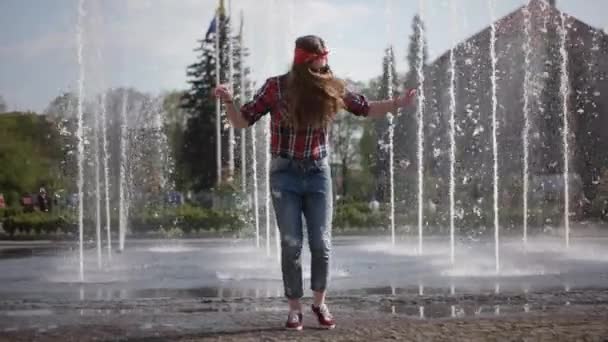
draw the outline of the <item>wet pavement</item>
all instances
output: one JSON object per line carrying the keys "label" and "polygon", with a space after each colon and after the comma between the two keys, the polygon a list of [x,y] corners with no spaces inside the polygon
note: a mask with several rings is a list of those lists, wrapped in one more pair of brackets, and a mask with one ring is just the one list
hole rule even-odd
{"label": "wet pavement", "polygon": [[593,341],[608,338],[608,290],[582,289],[574,291],[550,292],[520,294],[510,293],[485,295],[477,294],[431,295],[380,295],[333,297],[328,302],[340,324],[334,332],[319,332],[312,320],[312,315],[307,311],[307,330],[299,335],[284,332],[281,328],[285,315],[283,298],[234,298],[222,299],[200,298],[180,299],[172,298],[68,301],[56,300],[1,300],[0,305],[0,336],[12,341],[38,340],[43,341],[83,341],[106,340],[144,341],[153,338],[159,340],[203,340],[207,339],[238,340],[330,339],[361,340],[375,336],[379,338],[412,338],[426,340],[452,340],[452,333],[461,334],[465,326],[476,326],[479,331],[469,332],[471,336],[485,331],[487,337],[508,337],[506,327],[530,328],[529,334],[521,337],[534,337],[533,329],[547,329],[548,336],[558,337],[559,330],[567,326],[567,337],[581,336]]}
{"label": "wet pavement", "polygon": [[[456,264],[449,262],[449,246],[445,238],[428,238],[423,256],[417,255],[415,239],[402,240],[395,246],[388,245],[385,238],[335,238],[329,303],[340,324],[336,332],[323,332],[308,328],[303,335],[285,335],[281,327],[285,318],[285,301],[282,297],[282,285],[276,253],[257,249],[245,240],[132,241],[124,253],[114,254],[111,262],[104,258],[102,268],[98,269],[95,250],[87,248],[84,282],[77,278],[78,261],[73,243],[0,244],[0,341],[39,341],[140,340],[273,340],[306,339],[355,340],[522,340],[555,339],[557,331],[570,340],[602,341],[608,337],[608,260],[607,239],[603,237],[574,239],[571,248],[566,250],[559,238],[533,238],[525,250],[518,238],[506,239],[501,243],[501,272],[496,274],[492,243],[485,241],[460,241],[456,250]],[[514,339],[513,328],[527,333]],[[312,316],[307,313],[307,325],[314,327]],[[468,335],[458,335],[467,329],[477,329]],[[304,265],[308,265],[309,257],[305,252]]]}

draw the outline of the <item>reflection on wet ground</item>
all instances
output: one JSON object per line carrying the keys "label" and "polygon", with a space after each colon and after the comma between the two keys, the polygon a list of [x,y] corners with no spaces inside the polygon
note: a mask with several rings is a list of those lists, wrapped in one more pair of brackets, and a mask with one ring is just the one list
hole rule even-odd
{"label": "reflection on wet ground", "polygon": [[[189,331],[193,332],[226,331],[242,329],[243,318],[250,324],[258,324],[262,327],[279,322],[285,313],[286,303],[282,298],[234,298],[162,298],[115,300],[85,300],[79,301],[14,299],[10,300],[0,300],[0,332],[8,333],[33,331],[37,334],[59,329],[71,329],[77,326],[120,326],[132,334],[145,333],[149,331]],[[597,314],[608,310],[608,290],[583,289],[566,292],[530,292],[526,294],[505,293],[501,294],[426,294],[422,295],[407,293],[395,295],[334,296],[329,301],[332,311],[341,317],[348,317],[365,315],[391,317],[414,320],[458,320],[517,317],[537,317],[545,315],[566,315],[574,313]]]}
{"label": "reflection on wet ground", "polygon": [[[500,305],[456,305],[440,304],[418,305],[395,304],[388,306],[380,306],[375,308],[378,312],[402,315],[422,319],[434,319],[476,317],[490,315],[494,316],[527,313],[544,313],[558,310],[556,306],[541,306],[535,307],[529,304],[519,305],[504,304]],[[79,316],[114,316],[140,314],[159,314],[166,312],[160,308],[139,307],[125,309],[121,308],[101,309],[72,308],[38,309],[20,309],[0,311],[0,317],[28,317],[32,318],[56,315],[67,315],[72,311]],[[221,305],[181,308],[174,311],[187,314],[200,313],[214,313],[267,312],[283,312],[286,308],[282,305],[274,307],[264,306],[258,306],[254,304],[234,303],[225,303]],[[571,304],[563,304],[566,306]]]}

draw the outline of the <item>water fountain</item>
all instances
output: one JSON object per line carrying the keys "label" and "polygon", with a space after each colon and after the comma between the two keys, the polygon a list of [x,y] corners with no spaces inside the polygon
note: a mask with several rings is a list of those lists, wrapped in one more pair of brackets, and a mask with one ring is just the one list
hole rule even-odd
{"label": "water fountain", "polygon": [[[424,197],[424,126],[425,92],[425,54],[424,46],[425,42],[425,32],[424,27],[420,24],[418,42],[419,49],[418,54],[418,64],[416,69],[419,83],[417,94],[417,123],[418,127],[417,132],[417,148],[418,170],[418,252],[421,256],[423,252]],[[420,18],[419,24],[423,22],[424,16],[424,0],[419,0]]]}
{"label": "water fountain", "polygon": [[[455,171],[456,153],[455,130],[456,100],[456,59],[454,55],[455,43],[454,37],[452,37],[452,47],[450,51],[450,91],[450,102],[449,111],[450,115],[449,122],[450,153],[449,192],[449,209],[450,241],[450,261],[453,265],[455,261],[455,208],[455,201],[454,197],[455,193]],[[452,27],[455,27],[454,20],[456,15],[454,0],[450,0],[450,11],[452,19]]]}
{"label": "water fountain", "polygon": [[[253,210],[253,216],[255,232],[255,244],[256,248],[260,248],[260,216],[259,195],[258,162],[258,144],[257,140],[259,127],[260,125],[257,124],[249,128],[251,139],[251,179]],[[245,84],[245,78],[241,76],[241,89],[243,89],[243,93],[241,94],[242,104],[251,99],[255,96],[254,83],[251,81]],[[247,31],[251,37],[255,37],[255,25],[247,25]],[[243,57],[243,49],[244,45],[241,45],[241,68],[243,71],[242,75],[244,75],[245,65],[245,60]],[[255,46],[249,47],[249,57],[251,58],[255,55],[255,51]],[[247,135],[246,130],[242,130],[242,142],[245,142]],[[243,158],[242,162],[246,163],[246,150],[242,152]],[[241,38],[243,43],[245,42],[243,30],[241,33]],[[243,172],[246,176],[246,170],[243,163]],[[242,18],[241,25],[244,23]],[[247,98],[247,94],[249,94],[249,98]],[[246,189],[244,185],[242,189]],[[242,183],[245,184],[246,180]]]}
{"label": "water fountain", "polygon": [[[233,37],[231,36],[232,30],[231,31],[232,23],[232,1],[230,0],[228,2],[228,15],[229,19],[228,21],[227,28],[228,36],[227,34],[228,46],[227,52],[228,56],[228,85],[230,93],[234,95],[234,64]],[[229,124],[228,127],[228,167],[229,179],[233,180],[234,176],[235,164],[235,134],[233,125]]]}
{"label": "water fountain", "polygon": [[[246,155],[247,151],[246,143],[247,139],[247,129],[241,129],[240,134],[240,143],[241,141],[240,151],[241,159],[240,157],[241,168],[240,166],[241,172],[241,186],[243,193],[246,193],[247,185],[247,159]],[[245,98],[243,93],[241,99]],[[242,88],[245,85],[241,85]]]}
{"label": "water fountain", "polygon": [[[244,15],[242,10],[240,13],[240,30],[239,34],[240,46],[239,52],[240,70],[240,92],[239,96],[241,103],[245,103],[246,95],[245,69],[244,48],[244,40],[243,36]],[[246,195],[247,191],[247,130],[246,129],[241,129],[240,133],[241,150],[240,154],[241,170],[241,185],[243,193]]]}
{"label": "water fountain", "polygon": [[[216,149],[217,185],[221,184],[222,180],[222,115],[221,102],[219,98],[216,98],[215,104],[216,114]],[[216,60],[215,67],[215,76],[216,86],[220,85],[221,81],[220,76],[220,65],[219,61],[220,57],[219,50],[220,52],[220,15],[219,11],[216,12],[215,21],[216,28],[215,37],[215,49],[216,53],[215,60]]]}
{"label": "water fountain", "polygon": [[265,233],[266,255],[270,257],[271,249],[271,198],[270,175],[271,158],[270,149],[271,137],[270,128],[271,120],[269,115],[266,115],[261,123],[263,127],[264,141],[264,172],[263,176],[264,180],[265,206]]}
{"label": "water fountain", "polygon": [[[394,247],[395,243],[395,204],[394,169],[394,117],[393,113],[387,113],[388,125],[388,136],[389,144],[388,142],[389,152],[389,186],[390,208],[390,212],[389,216],[390,220],[391,242]],[[388,62],[387,73],[387,99],[392,100],[393,98],[393,76],[392,72],[393,64],[393,54],[392,47],[387,48],[387,55],[386,57]]]}
{"label": "water fountain", "polygon": [[84,252],[83,247],[84,227],[84,219],[83,215],[84,207],[84,194],[83,190],[84,186],[84,131],[83,108],[85,92],[84,86],[85,78],[84,55],[83,56],[84,42],[84,22],[86,15],[84,0],[79,0],[78,7],[78,21],[76,41],[77,43],[77,59],[79,67],[77,110],[77,120],[78,124],[77,131],[78,145],[77,149],[78,163],[78,177],[77,181],[78,195],[78,218],[79,240],[79,278],[81,282],[84,281]]}
{"label": "water fountain", "polygon": [[563,130],[562,128],[564,165],[563,169],[564,191],[564,216],[565,244],[566,248],[570,248],[570,200],[569,181],[570,159],[569,136],[570,132],[569,125],[569,102],[570,90],[568,68],[568,52],[566,48],[568,31],[567,19],[564,12],[560,12],[561,25],[560,30],[560,46],[561,68],[560,90],[562,102]]}
{"label": "water fountain", "polygon": [[[395,160],[394,153],[394,131],[395,127],[394,120],[398,112],[393,113],[387,113],[388,129],[389,176],[389,211],[389,220],[391,236],[391,242],[392,246],[395,246],[396,239],[395,232],[395,195],[394,164]],[[392,47],[392,22],[391,18],[393,5],[391,0],[387,0],[385,12],[386,20],[386,35],[389,41],[385,56],[387,78],[386,79],[386,99],[393,100],[394,89],[393,88],[393,83],[395,75],[393,75],[394,61],[394,53]]]}
{"label": "water fountain", "polygon": [[122,252],[125,246],[125,240],[128,217],[128,185],[127,181],[128,173],[128,153],[129,145],[127,113],[128,109],[128,103],[129,99],[128,92],[125,90],[122,95],[122,104],[120,112],[120,116],[121,122],[120,127],[121,131],[120,138],[120,160],[119,183],[119,251]]}
{"label": "water fountain", "polygon": [[523,45],[524,57],[524,67],[523,102],[523,106],[524,126],[522,134],[523,146],[523,187],[522,191],[523,213],[523,237],[524,249],[527,245],[528,237],[528,209],[529,187],[529,151],[530,115],[530,96],[531,74],[530,70],[531,66],[531,35],[530,28],[531,30],[530,5],[530,0],[523,9],[524,19],[524,41]]}
{"label": "water fountain", "polygon": [[100,160],[101,156],[100,149],[100,126],[99,113],[95,113],[94,118],[93,139],[94,145],[93,149],[94,155],[94,162],[93,164],[95,169],[94,173],[95,193],[95,215],[96,225],[95,229],[96,235],[97,263],[98,269],[101,269],[102,265],[101,221],[101,203],[102,199],[101,194],[101,174],[100,169],[101,165]]}
{"label": "water fountain", "polygon": [[147,144],[153,145],[155,158],[153,165],[153,168],[159,170],[158,181],[159,190],[162,191],[166,190],[167,184],[167,180],[165,170],[167,156],[165,148],[166,144],[164,140],[164,134],[162,133],[163,127],[162,97],[158,96],[149,100],[149,104],[150,108],[146,109],[152,117],[146,126],[146,128],[150,129],[153,133],[151,141],[145,140]]}
{"label": "water fountain", "polygon": [[498,149],[497,134],[498,130],[497,111],[498,100],[497,95],[497,67],[496,44],[496,28],[494,12],[495,4],[495,0],[489,0],[489,6],[491,22],[490,39],[491,76],[492,91],[492,140],[493,162],[493,194],[494,220],[495,254],[495,263],[496,273],[500,273],[500,261],[499,238],[499,203],[498,205],[499,198],[498,183],[499,179],[498,172]]}
{"label": "water fountain", "polygon": [[[264,171],[263,175],[265,191],[265,238],[266,256],[270,258],[271,252],[271,243],[272,235],[277,235],[272,233],[271,228],[271,212],[272,208],[271,201],[270,171],[271,165],[271,116],[266,114],[260,123],[263,127],[264,145]],[[266,32],[273,32],[275,28],[272,15],[276,4],[274,0],[269,0],[266,4],[267,8],[270,8],[271,17],[266,22],[265,28]],[[272,55],[265,60],[264,70],[269,74],[275,72],[273,63],[274,59]],[[270,40],[268,44],[269,51],[277,51],[274,48],[274,40]]]}
{"label": "water fountain", "polygon": [[104,89],[100,97],[100,118],[102,141],[102,161],[104,184],[105,219],[107,238],[107,246],[108,260],[112,260],[112,248],[111,225],[110,198],[110,184],[109,182],[110,174],[107,129],[107,119],[106,92]]}
{"label": "water fountain", "polygon": [[[255,242],[256,248],[260,248],[260,229],[259,206],[259,199],[258,178],[257,145],[257,124],[251,128],[251,146],[252,164],[251,162],[252,170],[252,185],[253,191],[252,195],[253,199],[253,208],[255,231]],[[250,88],[249,94],[253,94],[253,89]],[[251,88],[251,82],[250,85]]]}
{"label": "water fountain", "polygon": [[[280,233],[278,225],[276,221],[276,216],[274,210],[274,206],[272,206],[272,220],[274,227],[275,253],[275,257],[280,264],[281,260],[281,240]],[[278,14],[281,9],[278,5],[280,0],[271,0],[270,11],[270,16],[269,25],[272,27],[274,32],[278,26],[279,28],[281,25],[278,20],[279,18]],[[272,61],[273,69],[277,71],[281,69],[280,62],[280,56],[275,53]],[[270,148],[272,138],[270,133],[271,123],[270,115],[268,115],[269,119],[268,130],[269,128],[267,140]],[[279,51],[276,40],[271,39],[271,51]],[[266,152],[270,154],[266,157],[271,160],[270,149]],[[270,183],[270,178],[268,178],[268,183]],[[269,189],[271,191],[273,190]]]}

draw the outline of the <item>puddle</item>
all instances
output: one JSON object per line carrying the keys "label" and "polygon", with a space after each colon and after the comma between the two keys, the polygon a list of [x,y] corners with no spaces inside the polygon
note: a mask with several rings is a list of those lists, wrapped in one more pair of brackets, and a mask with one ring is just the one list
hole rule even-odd
{"label": "puddle", "polygon": [[14,310],[0,311],[0,316],[19,317],[43,316],[48,316],[54,314],[54,311],[49,309],[32,309],[28,310]]}
{"label": "puddle", "polygon": [[412,318],[425,319],[443,319],[466,318],[473,318],[499,316],[544,312],[548,309],[546,306],[534,308],[528,303],[521,305],[482,305],[478,306],[468,305],[451,305],[441,304],[419,305],[403,305],[397,304],[386,307],[382,307],[380,311],[386,313],[404,315]]}

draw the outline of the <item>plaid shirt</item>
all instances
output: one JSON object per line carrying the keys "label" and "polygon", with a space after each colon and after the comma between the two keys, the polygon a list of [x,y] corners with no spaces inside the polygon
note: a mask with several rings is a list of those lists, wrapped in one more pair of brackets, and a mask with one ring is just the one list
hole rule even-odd
{"label": "plaid shirt", "polygon": [[[290,159],[303,160],[318,160],[326,157],[328,153],[328,132],[326,128],[308,128],[296,131],[293,127],[282,123],[282,118],[288,106],[282,95],[285,89],[285,75],[269,78],[257,92],[252,100],[242,106],[241,111],[244,118],[252,125],[267,113],[271,112],[271,155]],[[369,111],[369,104],[365,96],[353,92],[347,91],[343,99],[347,110],[356,116],[367,116]]]}

